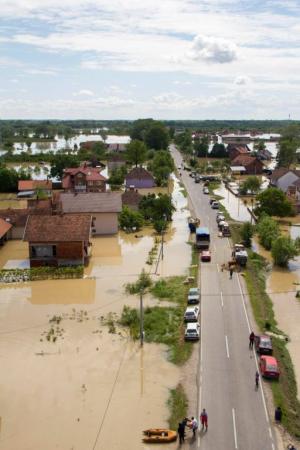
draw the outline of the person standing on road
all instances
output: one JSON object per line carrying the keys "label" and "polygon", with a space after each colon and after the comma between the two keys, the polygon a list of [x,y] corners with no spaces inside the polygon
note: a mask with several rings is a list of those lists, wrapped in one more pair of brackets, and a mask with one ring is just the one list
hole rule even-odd
{"label": "person standing on road", "polygon": [[193,433],[194,438],[196,436],[196,432],[198,428],[198,423],[196,419],[197,418],[191,417],[191,425]]}
{"label": "person standing on road", "polygon": [[208,426],[208,417],[207,413],[205,409],[203,409],[202,413],[201,411],[200,420],[202,425],[202,429],[204,429],[204,426],[207,431]]}
{"label": "person standing on road", "polygon": [[254,339],[255,341],[255,335],[253,331],[252,331],[249,336],[249,349],[253,349]]}
{"label": "person standing on road", "polygon": [[230,270],[230,279],[232,279],[233,273],[233,269],[231,265]]}
{"label": "person standing on road", "polygon": [[256,371],[255,378],[255,382],[256,390],[258,389],[259,385],[259,375],[258,371]]}
{"label": "person standing on road", "polygon": [[179,422],[178,429],[179,440],[180,446],[183,442],[184,444],[185,436],[185,426],[183,422],[181,422],[180,424]]}

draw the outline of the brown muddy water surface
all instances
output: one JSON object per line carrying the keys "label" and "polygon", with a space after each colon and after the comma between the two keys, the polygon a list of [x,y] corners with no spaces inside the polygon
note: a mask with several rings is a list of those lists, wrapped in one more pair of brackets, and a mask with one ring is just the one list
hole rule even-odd
{"label": "brown muddy water surface", "polygon": [[[300,398],[300,311],[300,301],[295,296],[298,289],[300,290],[300,257],[296,257],[294,261],[291,261],[287,269],[283,269],[273,266],[267,278],[266,288],[273,303],[276,320],[280,329],[289,336],[290,340],[287,346],[291,356],[294,366],[298,390],[298,398]],[[260,254],[267,259],[267,261],[272,262],[271,254],[260,246],[256,238],[254,241],[254,249]],[[292,226],[291,228],[284,226],[294,239],[300,231],[299,227]]]}
{"label": "brown muddy water surface", "polygon": [[[93,255],[82,280],[53,280],[0,286],[0,350],[1,360],[0,383],[1,425],[0,448],[4,450],[102,449],[111,450],[127,449],[138,450],[147,447],[141,443],[142,430],[149,427],[167,426],[168,409],[166,403],[170,389],[179,382],[179,369],[167,361],[165,346],[146,343],[142,351],[137,343],[130,342],[126,330],[120,329],[114,334],[110,334],[102,321],[110,312],[120,314],[124,304],[138,306],[139,299],[134,296],[127,296],[124,291],[124,283],[135,281],[142,268],[153,273],[156,265],[151,266],[144,264],[154,243],[153,230],[147,229],[133,235],[120,234],[112,237],[101,237],[93,239]],[[177,208],[173,221],[164,239],[164,261],[158,265],[158,273],[165,275],[184,275],[191,259],[188,236],[186,200],[181,193],[178,182],[174,178],[173,200]],[[0,250],[0,262],[1,268],[11,260],[25,260],[27,256],[27,244],[20,241],[9,241]],[[59,324],[48,322],[55,315],[63,318]],[[148,304],[155,301],[147,298]]]}

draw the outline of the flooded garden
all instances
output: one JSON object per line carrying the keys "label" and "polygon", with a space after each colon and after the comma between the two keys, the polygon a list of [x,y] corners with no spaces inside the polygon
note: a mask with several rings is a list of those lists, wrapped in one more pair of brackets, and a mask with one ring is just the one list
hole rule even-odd
{"label": "flooded garden", "polygon": [[[143,267],[156,280],[162,276],[186,274],[191,261],[191,250],[187,242],[189,237],[187,223],[187,202],[180,189],[178,181],[174,176],[172,187],[172,196],[176,209],[168,231],[164,237],[164,259],[158,264],[146,264],[155,239],[154,230],[146,228],[135,234],[126,234],[122,232],[115,236],[94,238],[92,258],[83,279],[40,281],[0,285],[0,314],[2,339],[0,345],[2,360],[0,401],[1,405],[1,448],[5,450],[22,449],[108,449],[141,449],[141,431],[147,427],[166,426],[169,413],[167,405],[169,390],[178,384],[180,370],[166,359],[166,346],[148,343],[141,349],[138,343],[132,341],[126,329],[117,326],[113,331],[110,326],[125,304],[138,308],[139,297],[127,295],[124,288],[125,283],[136,281]],[[27,244],[20,241],[9,241],[0,251],[1,269],[12,261],[25,262],[28,255]],[[148,294],[145,299],[145,305],[159,302]]]}

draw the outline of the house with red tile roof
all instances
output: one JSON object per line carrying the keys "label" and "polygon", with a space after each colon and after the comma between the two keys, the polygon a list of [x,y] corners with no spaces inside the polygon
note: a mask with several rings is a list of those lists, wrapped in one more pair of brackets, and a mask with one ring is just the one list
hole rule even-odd
{"label": "house with red tile roof", "polygon": [[238,156],[244,154],[250,154],[250,148],[246,145],[237,145],[229,144],[227,147],[228,154],[231,161],[235,159]]}
{"label": "house with red tile roof", "polygon": [[29,197],[34,196],[37,192],[38,191],[42,192],[43,194],[49,197],[52,195],[52,181],[50,180],[19,180],[18,185],[18,197],[24,197],[28,196]]}
{"label": "house with red tile roof", "polygon": [[149,172],[145,169],[141,167],[135,167],[129,172],[125,178],[125,182],[126,188],[132,187],[137,188],[151,188],[156,186],[154,178],[150,172]]}
{"label": "house with red tile roof", "polygon": [[256,157],[245,154],[240,154],[240,155],[235,158],[235,159],[231,161],[231,167],[233,168],[237,166],[245,169],[244,174],[258,175],[263,173],[263,168],[264,166],[262,162],[258,159]]}
{"label": "house with red tile roof", "polygon": [[101,169],[96,167],[89,167],[85,165],[77,168],[65,168],[62,180],[62,185],[63,189],[67,192],[106,192],[106,186],[107,178],[100,174]]}
{"label": "house with red tile roof", "polygon": [[68,215],[29,215],[27,221],[23,240],[28,241],[30,264],[31,267],[45,266],[59,266],[82,265],[87,262],[91,252],[91,244],[90,242],[92,217],[90,215],[76,214]]}

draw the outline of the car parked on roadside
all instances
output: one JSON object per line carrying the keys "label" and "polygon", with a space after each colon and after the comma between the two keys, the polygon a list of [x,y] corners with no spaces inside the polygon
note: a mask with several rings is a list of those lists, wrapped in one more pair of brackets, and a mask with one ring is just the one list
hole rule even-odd
{"label": "car parked on roadside", "polygon": [[219,202],[217,201],[213,201],[211,205],[212,209],[219,209]]}
{"label": "car parked on roadside", "polygon": [[280,375],[280,373],[277,361],[275,357],[266,355],[262,355],[260,356],[259,365],[260,371],[263,377],[271,379],[278,379]]}
{"label": "car parked on roadside", "polygon": [[267,335],[263,335],[259,336],[255,336],[255,346],[257,353],[258,353],[262,355],[272,355],[273,351],[271,337]]}
{"label": "car parked on roadside", "polygon": [[204,262],[210,262],[211,260],[211,252],[208,250],[203,250],[201,253],[201,261]]}
{"label": "car parked on roadside", "polygon": [[206,187],[204,187],[203,192],[205,194],[209,194],[209,189]]}
{"label": "car parked on roadside", "polygon": [[200,326],[198,322],[194,323],[188,323],[185,330],[185,334],[184,336],[185,340],[199,340],[200,336]]}
{"label": "car parked on roadside", "polygon": [[199,306],[188,306],[186,309],[184,314],[184,318],[185,322],[197,322],[199,315]]}
{"label": "car parked on roadside", "polygon": [[198,288],[190,288],[188,293],[188,297],[187,302],[189,304],[198,304],[200,301],[200,289]]}
{"label": "car parked on roadside", "polygon": [[218,213],[216,219],[217,223],[222,222],[220,221],[225,221],[225,216],[222,214]]}

